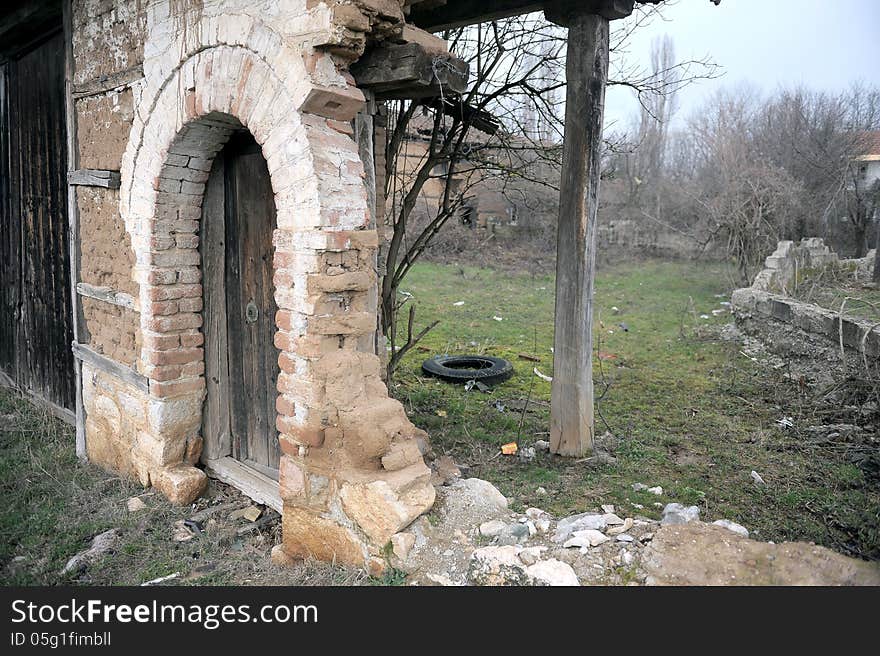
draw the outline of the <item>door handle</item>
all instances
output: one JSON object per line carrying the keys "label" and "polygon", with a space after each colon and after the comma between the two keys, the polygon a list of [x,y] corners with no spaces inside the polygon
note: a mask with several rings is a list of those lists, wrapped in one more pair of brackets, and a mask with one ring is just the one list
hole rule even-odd
{"label": "door handle", "polygon": [[259,317],[259,310],[257,306],[252,299],[247,305],[245,309],[245,318],[246,322],[251,324],[256,322]]}

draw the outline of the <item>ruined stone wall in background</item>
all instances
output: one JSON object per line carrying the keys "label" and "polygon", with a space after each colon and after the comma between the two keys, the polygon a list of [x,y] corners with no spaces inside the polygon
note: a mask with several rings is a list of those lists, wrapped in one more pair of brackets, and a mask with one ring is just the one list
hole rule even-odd
{"label": "ruined stone wall in background", "polygon": [[819,238],[808,238],[799,242],[779,241],[775,252],[766,258],[765,269],[758,273],[751,287],[734,290],[731,299],[732,309],[737,325],[744,333],[759,340],[809,382],[826,387],[848,375],[862,376],[865,372],[880,378],[880,327],[874,322],[790,297],[806,272],[818,273],[825,269],[850,271],[853,279],[869,279],[874,258],[873,250],[864,259],[842,260]]}

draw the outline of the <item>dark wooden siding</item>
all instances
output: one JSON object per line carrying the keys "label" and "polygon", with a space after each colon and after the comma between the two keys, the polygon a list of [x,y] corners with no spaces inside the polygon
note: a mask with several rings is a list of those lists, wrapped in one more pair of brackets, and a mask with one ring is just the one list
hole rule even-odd
{"label": "dark wooden siding", "polygon": [[71,344],[73,338],[70,291],[67,211],[64,42],[62,33],[58,31],[38,45],[4,64],[0,84],[0,171],[0,208],[2,212],[2,243],[0,247],[0,369],[20,387],[62,408],[73,410],[75,401],[74,368]]}

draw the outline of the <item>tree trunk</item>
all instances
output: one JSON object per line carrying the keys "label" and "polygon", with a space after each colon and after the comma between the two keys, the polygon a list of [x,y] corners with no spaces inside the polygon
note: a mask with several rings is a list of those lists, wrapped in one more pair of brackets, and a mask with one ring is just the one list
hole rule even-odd
{"label": "tree trunk", "polygon": [[861,258],[865,256],[866,252],[866,227],[863,225],[856,225],[854,230],[855,240],[856,243],[855,258]]}

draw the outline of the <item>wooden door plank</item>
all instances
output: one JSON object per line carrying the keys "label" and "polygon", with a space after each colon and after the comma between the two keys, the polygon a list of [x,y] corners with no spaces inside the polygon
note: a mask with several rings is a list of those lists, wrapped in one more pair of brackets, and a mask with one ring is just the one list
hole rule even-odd
{"label": "wooden door plank", "polygon": [[204,316],[206,399],[203,417],[204,460],[211,460],[231,455],[232,450],[229,419],[229,373],[228,358],[225,278],[225,163],[223,157],[217,156],[214,162],[206,185],[200,229],[200,245],[202,269]]}
{"label": "wooden door plank", "polygon": [[[273,343],[275,307],[271,276],[272,232],[274,225],[274,201],[266,165],[261,153],[252,149],[252,139],[235,155],[236,181],[236,213],[240,228],[239,257],[241,268],[240,282],[243,326],[244,359],[242,363],[243,375],[249,398],[247,458],[267,466],[274,460],[275,442],[275,388],[277,361]],[[250,303],[256,310],[256,317],[247,318],[247,308]]]}
{"label": "wooden door plank", "polygon": [[70,346],[73,340],[67,211],[64,46],[63,33],[59,30],[36,47],[8,65],[9,115],[9,177],[14,193],[8,205],[13,216],[17,214],[19,233],[11,235],[18,246],[18,293],[13,341],[15,352],[16,383],[21,387],[71,411],[75,406],[74,362]]}
{"label": "wooden door plank", "polygon": [[225,160],[224,183],[225,205],[224,210],[226,257],[226,263],[224,269],[224,286],[226,297],[227,342],[230,422],[231,442],[233,458],[244,461],[248,456],[247,448],[249,396],[253,391],[248,389],[242,366],[246,351],[243,330],[244,319],[241,287],[240,283],[242,276],[240,242],[242,238],[240,231],[241,225],[238,220],[237,195],[238,189],[234,158],[230,154],[229,144],[220,154]]}

